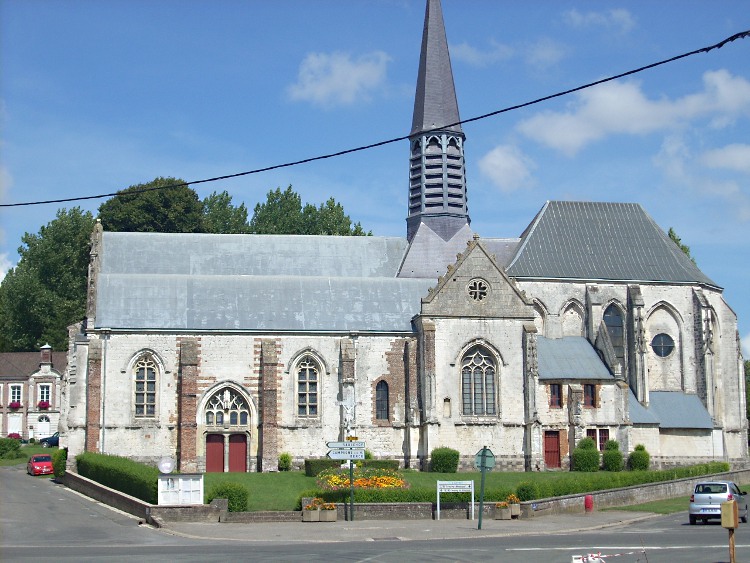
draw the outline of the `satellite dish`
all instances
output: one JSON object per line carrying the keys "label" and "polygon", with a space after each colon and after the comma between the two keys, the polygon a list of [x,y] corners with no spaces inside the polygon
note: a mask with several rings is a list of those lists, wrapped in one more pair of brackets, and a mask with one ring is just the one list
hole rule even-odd
{"label": "satellite dish", "polygon": [[164,474],[168,474],[172,472],[175,468],[176,463],[174,459],[170,457],[164,457],[160,459],[157,465],[160,472]]}

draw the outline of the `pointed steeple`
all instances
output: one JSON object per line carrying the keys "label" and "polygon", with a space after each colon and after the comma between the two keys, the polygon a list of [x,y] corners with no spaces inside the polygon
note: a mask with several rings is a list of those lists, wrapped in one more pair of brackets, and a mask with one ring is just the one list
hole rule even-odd
{"label": "pointed steeple", "polygon": [[458,121],[460,120],[440,0],[427,0],[410,142],[410,172],[407,226],[407,239],[411,241],[422,223],[426,224],[444,240],[448,240],[469,221],[467,204],[464,155],[465,136]]}

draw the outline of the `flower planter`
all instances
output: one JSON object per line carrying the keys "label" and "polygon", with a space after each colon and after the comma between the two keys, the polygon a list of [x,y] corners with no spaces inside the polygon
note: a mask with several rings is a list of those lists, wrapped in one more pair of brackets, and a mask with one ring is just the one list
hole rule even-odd
{"label": "flower planter", "polygon": [[318,508],[313,510],[302,510],[302,522],[319,522],[321,519],[320,514],[321,512]]}
{"label": "flower planter", "polygon": [[495,519],[498,520],[510,520],[511,518],[511,509],[509,508],[499,508],[495,510]]}
{"label": "flower planter", "polygon": [[520,518],[521,508],[520,504],[510,504],[509,507],[511,513],[511,517],[514,518]]}
{"label": "flower planter", "polygon": [[41,410],[46,410],[50,408],[50,403],[46,401],[40,401],[38,404],[38,408]]}
{"label": "flower planter", "polygon": [[322,522],[333,522],[337,521],[337,510],[319,510],[319,520]]}

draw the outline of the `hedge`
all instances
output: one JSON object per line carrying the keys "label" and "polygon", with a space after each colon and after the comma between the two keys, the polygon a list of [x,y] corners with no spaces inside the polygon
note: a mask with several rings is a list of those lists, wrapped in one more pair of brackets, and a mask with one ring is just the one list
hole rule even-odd
{"label": "hedge", "polygon": [[7,459],[13,459],[17,458],[17,453],[20,452],[20,440],[13,438],[0,438],[0,457]]}
{"label": "hedge", "polygon": [[[317,477],[323,471],[327,469],[336,469],[340,468],[342,464],[342,460],[334,460],[327,458],[314,458],[305,460],[305,474],[309,477]],[[356,460],[355,464],[359,467],[395,470],[399,470],[399,461],[388,459],[367,459],[363,460]]]}
{"label": "hedge", "polygon": [[66,469],[66,464],[68,451],[67,448],[60,448],[53,452],[52,457],[53,471],[56,478],[59,478],[65,475]]}
{"label": "hedge", "polygon": [[623,470],[623,455],[619,448],[619,443],[614,440],[608,440],[605,444],[605,450],[602,455],[603,469],[606,471],[618,472]]}
{"label": "hedge", "polygon": [[648,470],[650,463],[650,455],[646,450],[644,445],[638,444],[628,457],[628,469],[638,471],[644,471]]}
{"label": "hedge", "polygon": [[85,452],[76,456],[78,473],[101,484],[155,505],[158,501],[158,478],[160,474],[158,468],[121,457],[89,452]]}
{"label": "hedge", "polygon": [[459,452],[454,449],[446,447],[440,447],[432,450],[431,454],[430,471],[432,472],[447,473],[456,473],[458,468],[459,458]]}
{"label": "hedge", "polygon": [[594,472],[599,470],[600,462],[600,456],[593,439],[587,437],[580,440],[573,452],[572,457],[572,470],[580,472]]}
{"label": "hedge", "polygon": [[249,492],[246,487],[238,483],[227,482],[218,484],[209,491],[206,496],[206,504],[210,503],[213,499],[228,499],[228,512],[246,512],[248,507]]}

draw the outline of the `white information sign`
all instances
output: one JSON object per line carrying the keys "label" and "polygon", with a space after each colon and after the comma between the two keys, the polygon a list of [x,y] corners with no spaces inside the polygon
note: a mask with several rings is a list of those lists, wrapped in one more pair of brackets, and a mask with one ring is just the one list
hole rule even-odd
{"label": "white information sign", "polygon": [[471,504],[470,506],[471,520],[474,520],[474,506],[475,502],[474,493],[474,480],[468,481],[437,481],[437,511],[436,515],[438,520],[440,519],[441,493],[458,492],[471,492]]}
{"label": "white information sign", "polygon": [[327,457],[331,459],[346,460],[354,459],[363,460],[365,459],[365,449],[333,449],[328,452]]}
{"label": "white information sign", "polygon": [[340,442],[327,442],[327,447],[334,449],[350,448],[359,449],[367,447],[365,441],[342,441]]}

